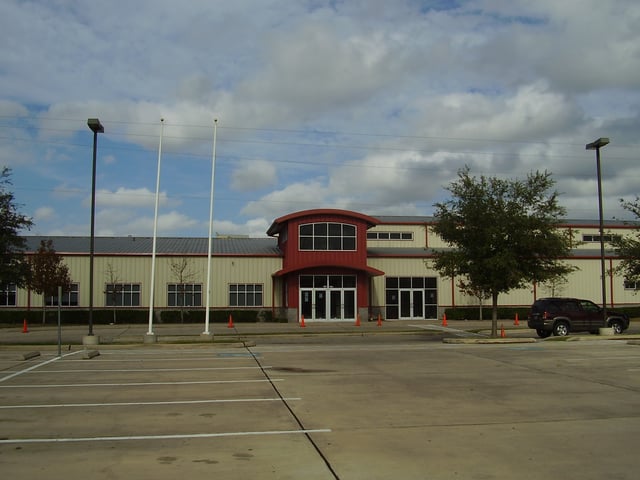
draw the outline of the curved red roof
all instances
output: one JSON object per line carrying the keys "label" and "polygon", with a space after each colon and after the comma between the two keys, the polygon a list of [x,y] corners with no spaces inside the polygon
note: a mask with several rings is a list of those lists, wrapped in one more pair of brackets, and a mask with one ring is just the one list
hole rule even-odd
{"label": "curved red roof", "polygon": [[373,217],[352,211],[337,209],[309,209],[311,210],[298,211],[275,219],[267,232],[268,235],[272,236],[279,232],[286,223],[294,219],[305,217],[310,217],[328,215],[340,216],[356,220],[360,220],[368,225],[368,228],[380,224],[379,220]]}

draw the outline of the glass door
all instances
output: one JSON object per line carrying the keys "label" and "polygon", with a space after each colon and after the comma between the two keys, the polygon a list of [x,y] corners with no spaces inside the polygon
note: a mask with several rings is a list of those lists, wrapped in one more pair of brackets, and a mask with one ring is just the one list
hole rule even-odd
{"label": "glass door", "polygon": [[424,291],[416,289],[401,289],[399,292],[400,300],[399,309],[400,319],[424,319]]}
{"label": "glass door", "polygon": [[327,294],[326,290],[315,290],[315,314],[313,318],[315,320],[325,320],[327,312]]}
{"label": "glass door", "polygon": [[400,319],[408,319],[412,318],[412,296],[410,290],[400,290]]}

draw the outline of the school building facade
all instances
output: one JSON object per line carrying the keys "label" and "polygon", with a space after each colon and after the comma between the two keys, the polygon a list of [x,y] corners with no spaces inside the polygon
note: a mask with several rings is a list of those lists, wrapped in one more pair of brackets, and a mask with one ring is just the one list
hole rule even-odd
{"label": "school building facade", "polygon": [[[354,321],[359,314],[362,320],[380,317],[386,320],[407,319],[415,320],[440,318],[445,308],[460,306],[478,306],[479,300],[460,291],[456,279],[442,278],[432,266],[433,253],[448,247],[433,231],[434,218],[423,216],[371,216],[352,211],[332,209],[315,209],[291,213],[274,220],[265,238],[217,237],[212,239],[210,306],[215,309],[270,311],[274,317],[296,322],[304,316],[306,322]],[[95,237],[93,308],[149,309],[150,287],[155,284],[153,309],[204,309],[207,285],[208,238],[156,238],[155,279],[151,282],[152,260],[152,237]],[[569,230],[575,244],[566,262],[578,268],[560,285],[534,285],[499,296],[502,306],[528,306],[537,298],[547,296],[573,296],[601,302],[599,231],[598,221],[565,221],[557,228]],[[85,309],[89,307],[89,237],[48,237],[28,236],[29,253],[36,252],[41,240],[52,240],[54,248],[69,268],[73,288],[60,299],[63,307]],[[607,283],[608,306],[635,305],[640,302],[635,285],[613,272],[619,260],[608,247],[606,251]],[[7,284],[0,293],[0,316],[3,309],[40,308],[43,303],[42,297]],[[605,222],[605,241],[614,235],[632,235],[634,228],[622,222]],[[58,305],[58,298],[47,298],[44,303]]]}

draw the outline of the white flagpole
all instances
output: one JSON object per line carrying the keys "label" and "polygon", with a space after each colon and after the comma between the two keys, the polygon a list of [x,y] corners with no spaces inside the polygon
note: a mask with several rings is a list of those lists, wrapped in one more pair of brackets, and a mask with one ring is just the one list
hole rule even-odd
{"label": "white flagpole", "polygon": [[209,327],[210,323],[210,308],[211,286],[211,271],[212,249],[212,236],[213,216],[214,194],[215,167],[216,153],[217,129],[217,119],[214,119],[213,145],[211,175],[210,198],[209,226],[208,233],[208,245],[207,268],[206,302],[205,321],[205,328],[204,335],[209,335],[210,331]]}
{"label": "white flagpole", "polygon": [[161,164],[162,144],[164,121],[163,117],[160,120],[161,124],[159,144],[158,152],[157,171],[156,189],[155,198],[154,224],[153,233],[152,249],[151,272],[150,290],[149,311],[149,327],[147,335],[154,335],[153,330],[153,314],[154,304],[155,282],[156,245],[157,241],[157,226],[159,203],[159,194],[160,182]]}

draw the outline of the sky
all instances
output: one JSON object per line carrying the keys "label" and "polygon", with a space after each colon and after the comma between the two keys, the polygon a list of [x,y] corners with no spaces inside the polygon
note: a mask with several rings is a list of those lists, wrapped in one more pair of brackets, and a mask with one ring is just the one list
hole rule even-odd
{"label": "sky", "polygon": [[212,164],[214,172],[213,235],[265,236],[269,225],[279,216],[312,208],[340,208],[371,215],[433,215],[436,203],[450,198],[446,188],[466,165],[473,175],[523,180],[532,171],[550,171],[568,219],[598,219],[596,154],[584,146],[602,136],[612,140],[601,152],[604,219],[632,219],[619,201],[636,199],[640,177],[640,5],[637,0],[284,0],[186,0],[112,0],[104,3],[75,0],[2,0],[0,14],[0,165],[11,168],[12,191],[20,211],[34,219],[33,235],[89,235],[93,136],[86,119],[98,117],[106,131],[97,136],[95,233],[99,236],[128,235],[149,236],[153,233],[158,163],[160,171],[157,235],[168,236],[208,236]]}

